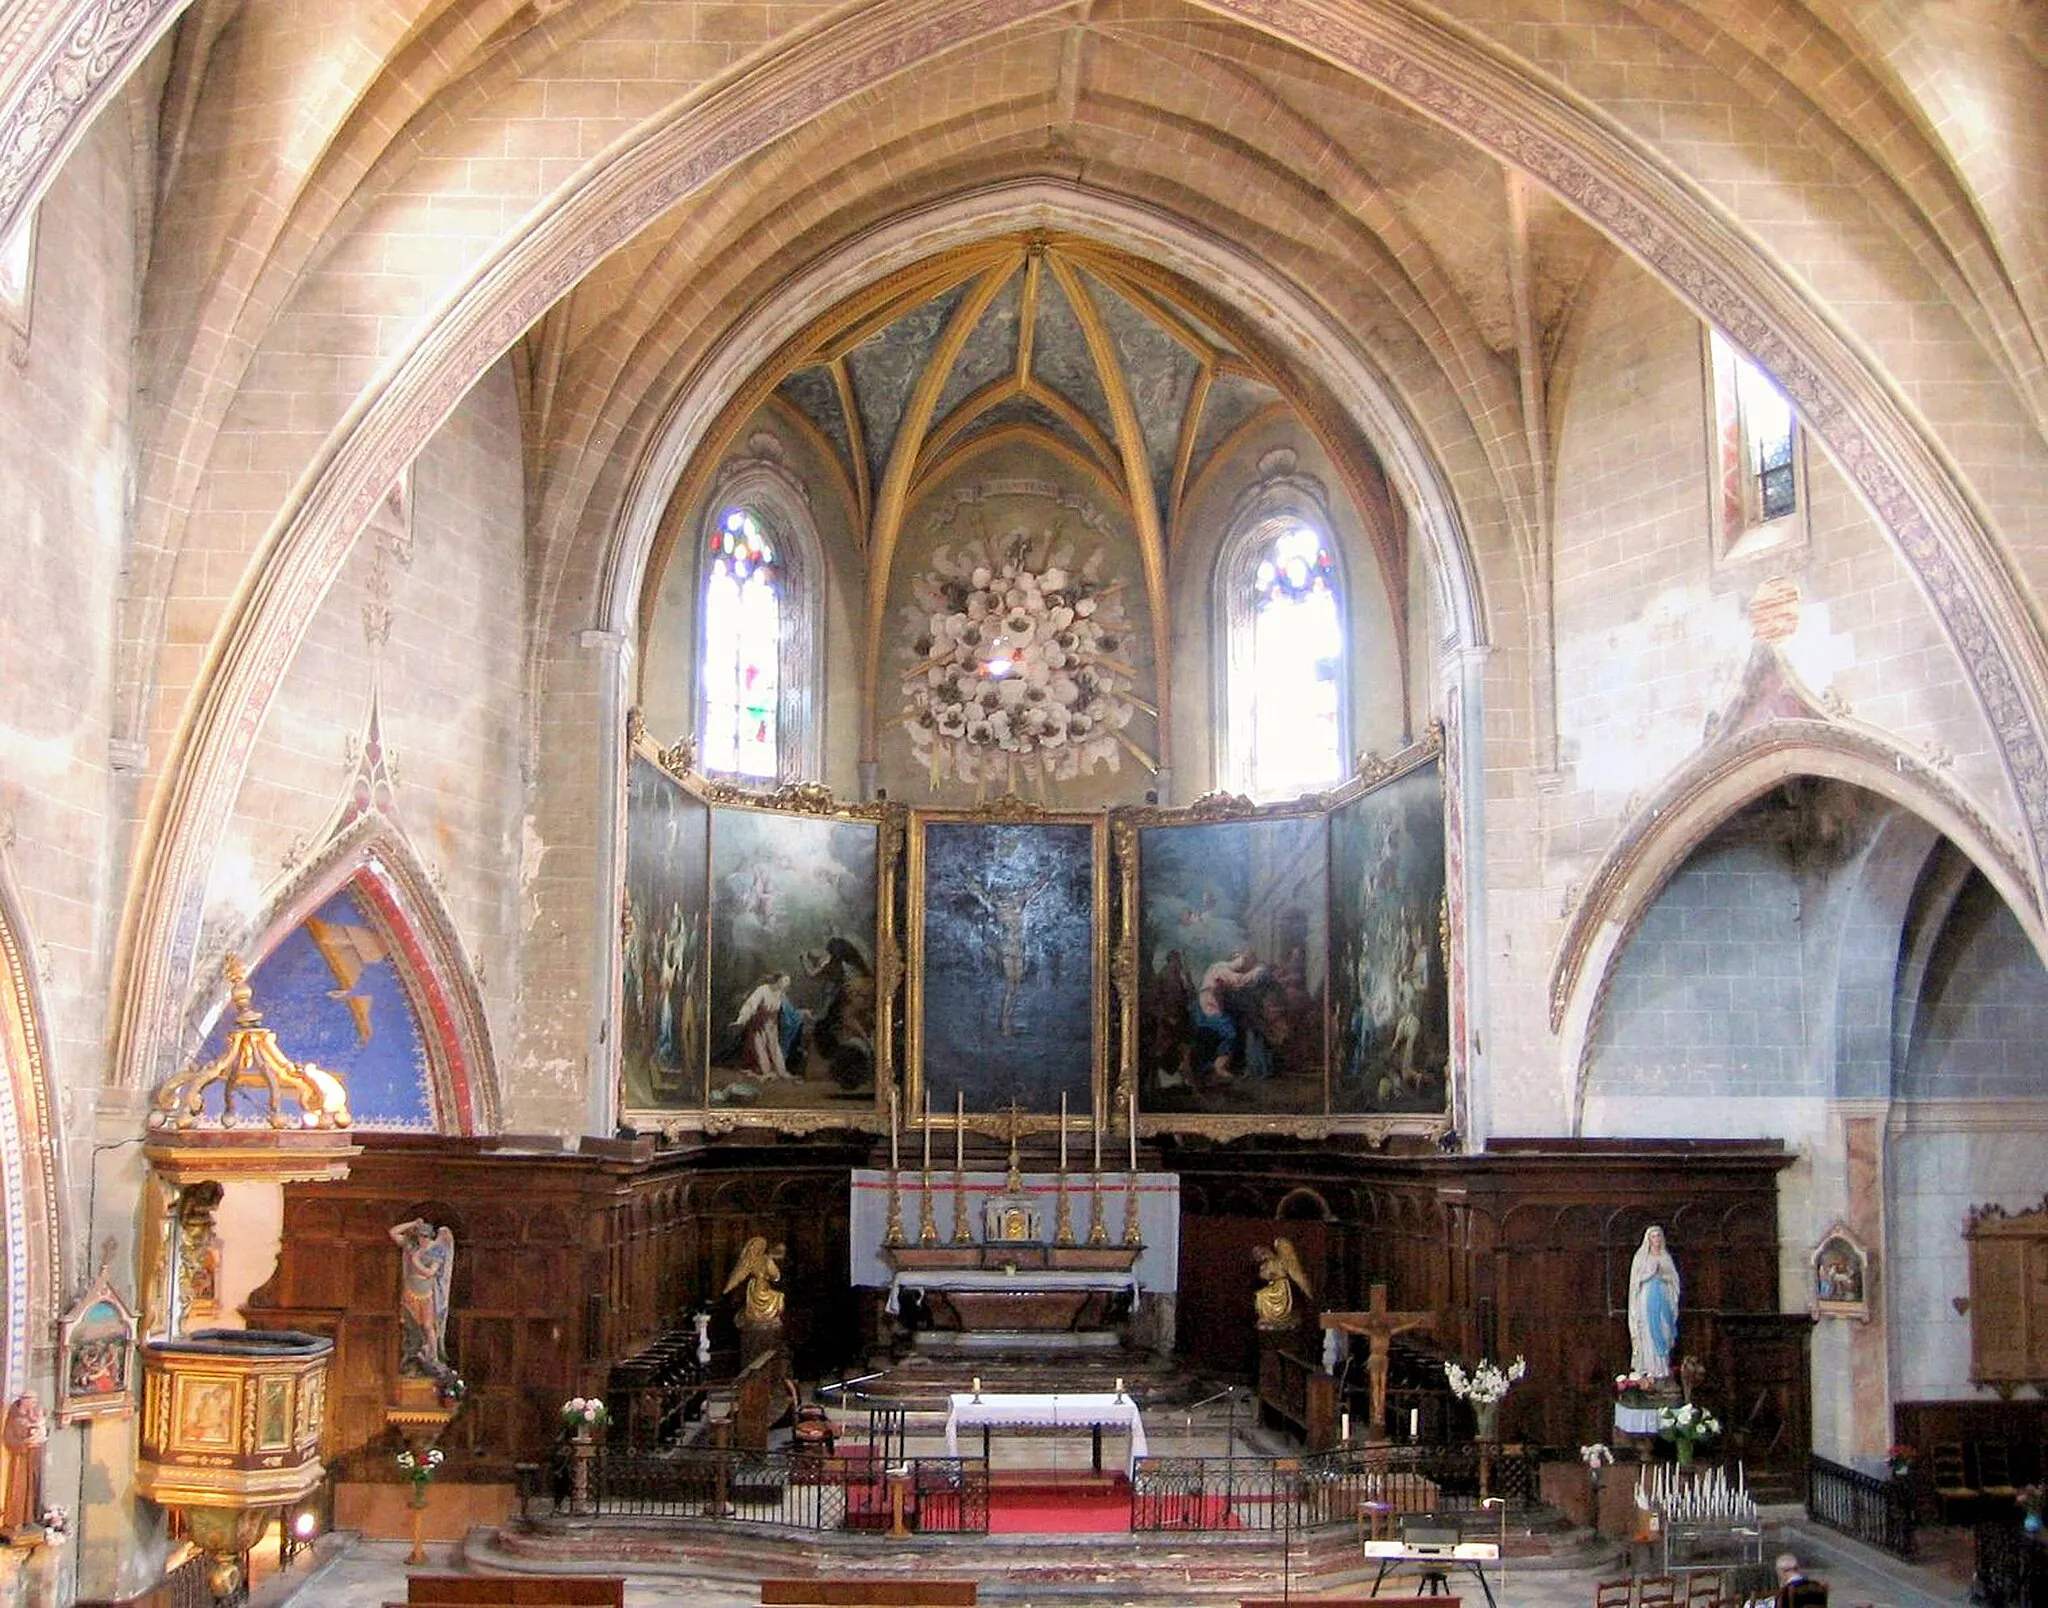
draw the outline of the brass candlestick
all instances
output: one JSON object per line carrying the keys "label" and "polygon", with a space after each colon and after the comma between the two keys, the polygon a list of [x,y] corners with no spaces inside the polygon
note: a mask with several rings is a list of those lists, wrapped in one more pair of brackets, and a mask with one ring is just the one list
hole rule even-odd
{"label": "brass candlestick", "polygon": [[1099,1170],[1091,1176],[1091,1218],[1087,1241],[1090,1246],[1103,1247],[1108,1245],[1109,1241],[1104,1222],[1101,1182],[1101,1175]]}
{"label": "brass candlestick", "polygon": [[1139,1219],[1138,1173],[1134,1170],[1127,1174],[1125,1224],[1122,1244],[1128,1248],[1142,1247],[1143,1243]]}
{"label": "brass candlestick", "polygon": [[1055,1243],[1060,1246],[1070,1246],[1074,1244],[1070,1197],[1064,1172],[1059,1177],[1057,1186]]}
{"label": "brass candlestick", "polygon": [[898,1171],[893,1165],[889,1172],[888,1213],[885,1231],[884,1244],[889,1247],[901,1247],[905,1242],[902,1215]]}
{"label": "brass candlestick", "polygon": [[920,1224],[918,1243],[922,1246],[937,1246],[940,1240],[936,1225],[931,1171],[927,1167],[922,1176],[920,1186]]}
{"label": "brass candlestick", "polygon": [[952,1241],[956,1245],[969,1245],[974,1242],[967,1218],[967,1199],[964,1178],[964,1171],[956,1170],[954,1188],[954,1221]]}

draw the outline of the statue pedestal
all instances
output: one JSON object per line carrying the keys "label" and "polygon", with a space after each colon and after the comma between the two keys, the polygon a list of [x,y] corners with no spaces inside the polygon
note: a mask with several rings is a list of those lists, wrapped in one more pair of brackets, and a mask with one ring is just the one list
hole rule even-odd
{"label": "statue pedestal", "polygon": [[784,1341],[784,1328],[779,1320],[767,1323],[750,1322],[744,1316],[737,1321],[742,1371],[760,1359],[782,1348]]}

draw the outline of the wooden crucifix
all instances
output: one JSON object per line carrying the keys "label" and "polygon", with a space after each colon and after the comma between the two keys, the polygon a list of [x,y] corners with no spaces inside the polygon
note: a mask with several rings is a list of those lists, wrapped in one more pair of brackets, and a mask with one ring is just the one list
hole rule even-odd
{"label": "wooden crucifix", "polygon": [[1391,1340],[1395,1334],[1415,1329],[1432,1330],[1436,1315],[1430,1311],[1408,1312],[1390,1311],[1387,1306],[1387,1287],[1383,1282],[1371,1285],[1368,1310],[1357,1312],[1325,1312],[1320,1319],[1321,1328],[1368,1337],[1370,1348],[1367,1367],[1370,1385],[1370,1414],[1367,1440],[1386,1440],[1386,1402]]}

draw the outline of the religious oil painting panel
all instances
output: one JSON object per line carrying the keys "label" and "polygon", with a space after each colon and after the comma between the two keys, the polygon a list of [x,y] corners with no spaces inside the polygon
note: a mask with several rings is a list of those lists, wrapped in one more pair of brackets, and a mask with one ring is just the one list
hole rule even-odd
{"label": "religious oil painting panel", "polygon": [[712,1038],[710,1104],[723,1109],[816,1110],[872,1105],[876,1086],[878,883],[881,826],[875,821],[720,804],[712,816],[710,1007]]}
{"label": "religious oil painting panel", "polygon": [[1441,1114],[1447,1112],[1448,992],[1444,963],[1445,823],[1441,760],[1432,757],[1338,805],[1331,817],[1330,859],[1332,983],[1334,1030],[1331,1087],[1332,1115]]}
{"label": "religious oil painting panel", "polygon": [[704,946],[710,807],[641,753],[630,757],[627,814],[626,914],[630,926],[624,938],[621,1037],[623,1104],[627,1110],[701,1109],[705,1096]]}
{"label": "religious oil painting panel", "polygon": [[1090,1111],[1102,1039],[1103,925],[1106,896],[1106,822],[1104,817],[1001,821],[919,814],[913,827],[910,1045],[916,1087],[936,1115],[953,1112],[960,1101],[969,1113],[1005,1110],[1015,1104],[1031,1115],[1058,1115],[1063,1094],[1074,1111]]}
{"label": "religious oil painting panel", "polygon": [[1138,1004],[1139,1092],[1147,1112],[1209,1116],[1322,1115],[1325,1110],[1325,996],[1328,947],[1328,822],[1319,814],[1151,826],[1138,833]]}

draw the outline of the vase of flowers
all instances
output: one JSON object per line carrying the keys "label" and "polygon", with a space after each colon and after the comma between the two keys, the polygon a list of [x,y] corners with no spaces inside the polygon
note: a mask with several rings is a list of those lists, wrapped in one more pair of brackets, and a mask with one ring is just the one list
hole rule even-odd
{"label": "vase of flowers", "polygon": [[1679,1465],[1686,1468],[1692,1464],[1698,1442],[1719,1435],[1722,1429],[1717,1419],[1703,1408],[1691,1401],[1661,1409],[1659,1434],[1674,1444]]}
{"label": "vase of flowers", "polygon": [[1526,1370],[1525,1358],[1518,1356],[1505,1366],[1483,1358],[1469,1373],[1456,1362],[1445,1364],[1446,1381],[1452,1393],[1472,1406],[1477,1426],[1477,1438],[1483,1442],[1498,1439],[1498,1414],[1500,1404],[1515,1382],[1524,1377]]}
{"label": "vase of flowers", "polygon": [[444,1453],[438,1448],[430,1448],[419,1452],[408,1446],[397,1454],[396,1464],[412,1485],[407,1505],[416,1509],[426,1507],[428,1487],[444,1461]]}
{"label": "vase of flowers", "polygon": [[609,1425],[608,1409],[602,1399],[575,1397],[563,1403],[561,1410],[562,1421],[574,1440],[589,1441],[595,1432]]}
{"label": "vase of flowers", "polygon": [[1893,1445],[1887,1451],[1887,1461],[1890,1473],[1893,1478],[1899,1480],[1910,1478],[1912,1471],[1915,1451],[1913,1447],[1905,1445]]}

